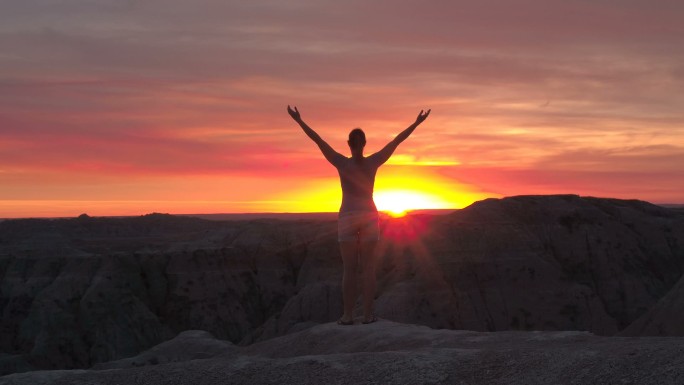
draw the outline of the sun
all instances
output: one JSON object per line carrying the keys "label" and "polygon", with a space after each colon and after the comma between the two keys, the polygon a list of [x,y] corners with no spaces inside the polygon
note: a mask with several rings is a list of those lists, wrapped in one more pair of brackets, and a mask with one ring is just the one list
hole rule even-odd
{"label": "sun", "polygon": [[407,211],[418,209],[438,209],[450,206],[440,198],[426,193],[416,191],[404,190],[390,190],[388,191],[379,191],[374,194],[374,199],[378,210],[386,212],[394,217],[400,217],[406,215]]}
{"label": "sun", "polygon": [[[493,193],[484,192],[473,186],[464,184],[449,178],[444,177],[424,168],[410,168],[409,166],[393,167],[387,166],[376,180],[373,196],[377,209],[395,217],[406,215],[408,211],[423,209],[460,209],[485,198],[499,196]],[[266,207],[273,212],[335,212],[339,210],[342,197],[339,178],[326,177],[308,180],[300,186],[285,193],[279,192],[275,193],[264,200],[254,202]]]}

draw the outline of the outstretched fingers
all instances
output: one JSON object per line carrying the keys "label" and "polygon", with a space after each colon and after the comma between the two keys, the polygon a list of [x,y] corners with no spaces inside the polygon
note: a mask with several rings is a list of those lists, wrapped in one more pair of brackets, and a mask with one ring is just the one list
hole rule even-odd
{"label": "outstretched fingers", "polygon": [[287,110],[290,116],[296,120],[296,119],[300,118],[300,114],[296,106],[295,106],[293,110],[288,104]]}
{"label": "outstretched fingers", "polygon": [[416,120],[416,121],[420,123],[424,121],[429,115],[431,111],[431,109],[426,110],[428,111],[421,110]]}

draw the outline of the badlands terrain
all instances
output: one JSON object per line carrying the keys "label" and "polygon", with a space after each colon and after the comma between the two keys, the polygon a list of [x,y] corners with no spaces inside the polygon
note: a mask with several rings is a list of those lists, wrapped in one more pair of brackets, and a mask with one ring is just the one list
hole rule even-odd
{"label": "badlands terrain", "polygon": [[0,311],[0,383],[16,384],[53,383],[386,383],[654,383],[684,383],[684,211],[637,201],[558,195],[489,199],[446,215],[418,214],[382,220],[376,312],[382,321],[369,325],[339,326],[334,323],[341,313],[341,264],[336,238],[336,220],[323,217],[276,219],[213,220],[157,214],[125,218],[24,219],[0,221]]}

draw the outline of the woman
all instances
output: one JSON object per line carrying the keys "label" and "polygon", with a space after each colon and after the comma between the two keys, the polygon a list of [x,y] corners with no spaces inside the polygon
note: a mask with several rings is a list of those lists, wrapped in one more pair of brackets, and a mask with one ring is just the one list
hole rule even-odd
{"label": "woman", "polygon": [[338,239],[344,266],[343,279],[343,293],[344,313],[337,323],[343,325],[350,325],[354,323],[352,313],[356,298],[356,271],[359,260],[362,265],[363,277],[363,324],[378,321],[373,312],[376,279],[375,274],[375,249],[379,236],[377,209],[373,200],[373,191],[375,176],[378,168],[387,161],[395,150],[428,116],[431,110],[421,110],[415,122],[398,135],[381,150],[365,158],[363,152],[366,142],[365,133],[359,128],[355,128],[349,134],[348,144],[352,155],[349,159],[336,151],[302,120],[297,107],[292,108],[288,105],[288,112],[310,138],[316,143],[326,159],[336,168],[340,177],[342,192],[342,202],[339,213],[338,228]]}

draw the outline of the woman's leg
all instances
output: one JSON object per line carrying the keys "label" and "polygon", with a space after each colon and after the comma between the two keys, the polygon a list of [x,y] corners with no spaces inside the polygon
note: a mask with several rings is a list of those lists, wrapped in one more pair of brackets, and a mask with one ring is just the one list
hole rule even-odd
{"label": "woman's leg", "polygon": [[360,242],[360,254],[359,258],[361,261],[363,289],[363,306],[364,322],[372,321],[373,313],[373,309],[376,286],[376,274],[375,270],[376,262],[376,249],[377,241],[371,241]]}
{"label": "woman's leg", "polygon": [[353,320],[353,310],[356,300],[356,292],[357,280],[356,282],[358,254],[359,254],[358,245],[356,241],[340,241],[340,249],[343,261],[343,277],[342,284],[344,313],[342,317],[342,321],[347,322]]}

